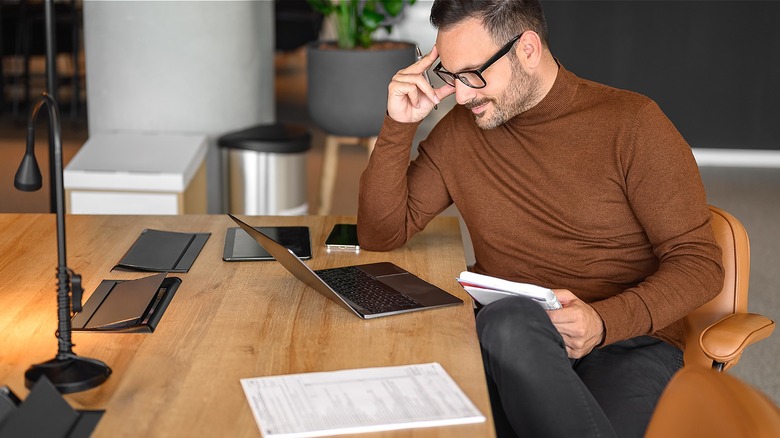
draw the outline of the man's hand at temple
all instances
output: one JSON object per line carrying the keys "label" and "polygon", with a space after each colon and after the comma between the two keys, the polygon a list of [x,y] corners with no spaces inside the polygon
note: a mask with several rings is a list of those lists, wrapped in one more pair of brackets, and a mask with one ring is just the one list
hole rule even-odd
{"label": "man's hand at temple", "polygon": [[575,296],[571,291],[563,289],[553,290],[563,307],[562,309],[548,311],[551,321],[563,338],[569,358],[580,358],[586,355],[595,347],[601,343],[604,337],[604,329],[603,322],[599,314],[589,305]]}
{"label": "man's hand at temple", "polygon": [[438,53],[435,45],[431,52],[410,66],[396,73],[388,87],[388,98],[387,111],[389,116],[396,121],[406,123],[418,122],[427,116],[433,108],[444,98],[454,93],[456,88],[448,85],[435,89],[427,81],[423,73],[431,67],[438,57]]}

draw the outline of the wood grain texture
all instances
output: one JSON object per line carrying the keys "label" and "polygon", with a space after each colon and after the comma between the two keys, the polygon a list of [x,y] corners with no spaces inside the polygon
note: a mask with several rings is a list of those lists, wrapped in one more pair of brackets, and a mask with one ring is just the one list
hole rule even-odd
{"label": "wood grain texture", "polygon": [[[86,299],[103,279],[134,279],[148,274],[110,270],[145,228],[174,231],[213,233],[189,273],[175,274],[183,281],[154,334],[73,333],[76,354],[103,360],[114,372],[99,388],[65,396],[74,408],[107,410],[93,436],[260,436],[240,384],[240,378],[356,368],[439,362],[489,420],[484,424],[375,433],[375,437],[471,437],[493,436],[492,420],[470,300],[454,279],[466,267],[458,224],[455,218],[439,218],[401,249],[390,252],[326,253],[324,240],[334,223],[354,223],[355,217],[323,216],[276,217],[241,217],[253,226],[296,225],[310,227],[313,258],[306,263],[313,269],[389,260],[466,301],[465,305],[363,321],[296,280],[276,262],[225,262],[221,260],[226,228],[235,226],[227,216],[203,215],[163,216],[67,216],[68,266],[83,276]],[[0,351],[0,382],[26,398],[23,373],[30,365],[51,359],[56,353],[56,246],[53,214],[0,214],[0,330],[3,347]]]}

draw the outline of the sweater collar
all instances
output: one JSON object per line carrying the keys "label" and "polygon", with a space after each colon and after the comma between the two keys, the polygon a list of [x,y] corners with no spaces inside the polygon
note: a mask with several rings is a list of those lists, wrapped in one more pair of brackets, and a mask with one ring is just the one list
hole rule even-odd
{"label": "sweater collar", "polygon": [[526,126],[541,123],[556,118],[566,109],[573,99],[577,90],[577,77],[566,69],[556,58],[556,62],[559,66],[556,78],[552,86],[544,98],[535,106],[509,120],[507,124],[519,126]]}

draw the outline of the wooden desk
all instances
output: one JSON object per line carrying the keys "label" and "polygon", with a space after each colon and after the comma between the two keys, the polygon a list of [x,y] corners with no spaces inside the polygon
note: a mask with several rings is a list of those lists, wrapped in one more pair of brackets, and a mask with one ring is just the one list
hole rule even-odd
{"label": "wooden desk", "polygon": [[[107,410],[93,436],[259,436],[259,431],[241,387],[240,378],[353,368],[439,362],[489,420],[482,424],[370,434],[377,437],[484,437],[493,435],[492,420],[470,300],[457,284],[454,277],[466,267],[457,219],[440,217],[404,247],[391,252],[325,253],[324,240],[333,223],[354,221],[353,217],[253,217],[246,220],[254,226],[303,225],[310,227],[314,257],[307,262],[313,269],[390,260],[466,301],[466,305],[363,321],[302,284],[275,262],[222,262],[225,230],[235,224],[226,216],[193,215],[189,216],[67,216],[68,266],[84,277],[85,300],[103,279],[133,279],[149,274],[109,271],[144,229],[213,233],[189,273],[177,274],[183,281],[154,334],[73,333],[76,354],[105,361],[114,372],[104,384],[92,390],[65,396],[74,408]],[[30,365],[48,360],[56,356],[56,247],[54,215],[0,214],[0,382],[25,398],[24,372]]]}

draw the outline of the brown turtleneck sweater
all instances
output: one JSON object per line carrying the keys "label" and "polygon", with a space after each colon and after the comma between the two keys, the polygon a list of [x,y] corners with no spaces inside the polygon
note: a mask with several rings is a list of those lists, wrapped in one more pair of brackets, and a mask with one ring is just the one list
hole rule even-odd
{"label": "brown turtleneck sweater", "polygon": [[491,131],[478,128],[469,109],[456,105],[420,144],[418,157],[410,164],[410,148],[418,124],[402,124],[387,117],[361,182],[358,217],[359,240],[364,249],[383,251],[399,247],[454,201],[471,233],[476,258],[475,271],[515,281],[568,289],[595,308],[603,319],[606,331],[603,345],[641,335],[653,335],[682,348],[684,341],[682,317],[718,294],[723,282],[720,249],[714,239],[703,186],[689,146],[654,102],[643,96],[584,80],[560,67],[552,89],[539,104]]}

